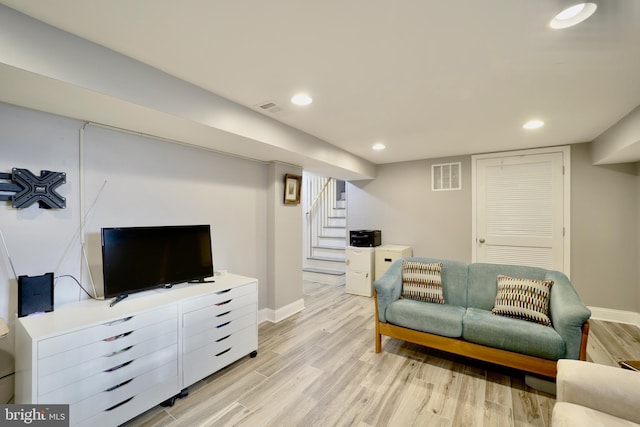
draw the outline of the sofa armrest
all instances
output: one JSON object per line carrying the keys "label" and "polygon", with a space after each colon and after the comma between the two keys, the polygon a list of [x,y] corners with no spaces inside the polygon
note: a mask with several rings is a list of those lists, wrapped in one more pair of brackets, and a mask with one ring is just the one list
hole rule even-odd
{"label": "sofa armrest", "polygon": [[398,300],[400,297],[402,289],[402,258],[401,258],[394,261],[383,275],[372,284],[377,292],[378,312],[379,321],[386,322],[386,306],[392,302]]}
{"label": "sofa armrest", "polygon": [[584,304],[568,279],[563,273],[556,271],[549,271],[544,278],[547,280],[553,280],[554,284],[551,289],[550,306],[550,315],[554,329],[558,332],[565,342],[565,358],[570,359],[579,359],[582,334],[582,326],[591,317],[591,312]]}
{"label": "sofa armrest", "polygon": [[640,424],[640,413],[638,409],[640,405],[640,373],[629,370],[582,361],[562,359],[558,361],[557,388],[557,401],[571,403],[586,407]]}

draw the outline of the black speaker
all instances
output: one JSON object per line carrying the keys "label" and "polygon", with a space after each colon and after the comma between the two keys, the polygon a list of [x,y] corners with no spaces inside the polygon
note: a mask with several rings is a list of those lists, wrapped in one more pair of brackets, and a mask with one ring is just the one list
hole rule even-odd
{"label": "black speaker", "polygon": [[40,276],[18,276],[18,317],[22,317],[37,312],[51,312],[54,308],[54,288],[53,284],[54,280],[54,273],[47,273]]}

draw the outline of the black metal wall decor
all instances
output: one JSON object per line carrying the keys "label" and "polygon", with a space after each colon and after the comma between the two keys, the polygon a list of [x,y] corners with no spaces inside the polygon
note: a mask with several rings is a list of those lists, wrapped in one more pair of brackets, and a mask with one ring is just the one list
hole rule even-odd
{"label": "black metal wall decor", "polygon": [[0,193],[15,193],[13,194],[0,194],[0,201],[11,201],[14,208],[25,208],[36,202],[38,202],[40,208],[47,209],[65,209],[67,200],[55,191],[57,187],[66,183],[66,172],[41,171],[39,178],[27,169],[13,168],[11,174],[7,173],[0,173],[0,180],[10,180],[14,183],[6,183],[0,182]]}

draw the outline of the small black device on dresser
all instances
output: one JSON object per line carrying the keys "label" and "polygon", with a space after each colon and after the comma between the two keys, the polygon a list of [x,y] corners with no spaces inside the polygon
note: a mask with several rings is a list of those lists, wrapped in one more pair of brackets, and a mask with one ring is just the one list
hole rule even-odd
{"label": "small black device on dresser", "polygon": [[350,233],[350,246],[359,247],[373,247],[381,245],[381,230],[351,230]]}

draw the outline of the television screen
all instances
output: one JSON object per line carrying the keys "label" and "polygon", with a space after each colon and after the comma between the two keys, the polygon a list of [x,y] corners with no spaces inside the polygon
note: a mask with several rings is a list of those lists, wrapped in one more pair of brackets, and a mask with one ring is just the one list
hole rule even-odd
{"label": "television screen", "polygon": [[210,229],[209,224],[180,226],[103,228],[101,237],[102,247],[104,286],[104,298],[115,297],[156,287],[203,279],[213,275],[213,268]]}

